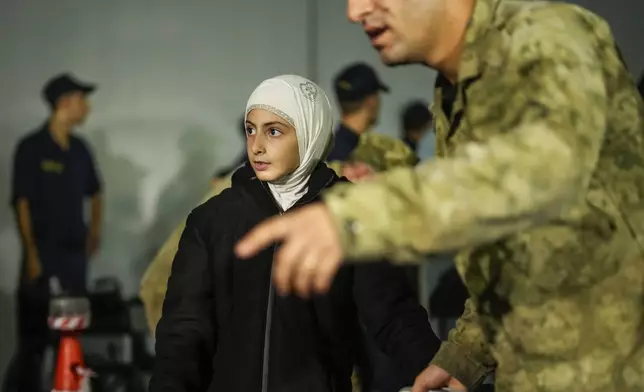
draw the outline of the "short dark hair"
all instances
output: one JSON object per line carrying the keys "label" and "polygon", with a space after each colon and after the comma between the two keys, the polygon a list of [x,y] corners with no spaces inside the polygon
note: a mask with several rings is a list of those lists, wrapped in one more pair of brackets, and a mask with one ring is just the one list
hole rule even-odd
{"label": "short dark hair", "polygon": [[402,121],[403,128],[406,133],[411,131],[418,130],[432,123],[432,116],[428,108],[428,104],[423,101],[414,101],[407,104],[403,110]]}

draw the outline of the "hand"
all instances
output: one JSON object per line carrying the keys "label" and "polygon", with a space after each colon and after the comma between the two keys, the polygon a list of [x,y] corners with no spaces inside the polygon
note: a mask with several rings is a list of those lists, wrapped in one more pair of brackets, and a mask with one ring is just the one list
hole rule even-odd
{"label": "hand", "polygon": [[87,257],[89,259],[90,259],[95,255],[99,248],[100,242],[100,237],[98,234],[94,233],[90,233],[90,234],[87,239],[86,251]]}
{"label": "hand", "polygon": [[342,176],[346,177],[349,181],[353,182],[357,182],[365,180],[370,179],[375,175],[375,170],[369,165],[363,162],[351,162],[343,165],[342,170]]}
{"label": "hand", "polygon": [[428,390],[446,387],[453,391],[465,391],[468,389],[457,380],[449,375],[445,370],[435,365],[429,365],[425,370],[416,377],[412,390],[412,392],[427,392]]}
{"label": "hand", "polygon": [[34,281],[40,277],[42,273],[42,269],[38,253],[36,250],[27,250],[26,261],[26,271],[27,277],[29,281]]}
{"label": "hand", "polygon": [[258,225],[239,242],[235,249],[237,255],[241,258],[248,259],[275,242],[282,242],[274,258],[274,281],[277,289],[282,295],[294,290],[301,296],[307,298],[312,289],[320,293],[326,292],[329,288],[335,275],[343,260],[343,253],[338,233],[331,216],[325,205],[321,203],[316,203],[283,216],[270,219]]}

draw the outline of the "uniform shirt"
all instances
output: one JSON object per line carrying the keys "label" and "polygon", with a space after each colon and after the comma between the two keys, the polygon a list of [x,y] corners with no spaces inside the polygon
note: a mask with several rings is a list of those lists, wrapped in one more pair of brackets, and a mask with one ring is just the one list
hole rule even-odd
{"label": "uniform shirt", "polygon": [[358,145],[360,138],[358,134],[343,124],[341,124],[336,131],[334,137],[334,145],[332,150],[328,156],[328,161],[348,161],[351,154]]}
{"label": "uniform shirt", "polygon": [[460,250],[456,263],[472,297],[461,319],[434,361],[471,387],[496,365],[496,387],[498,391],[602,390],[607,391],[644,390],[644,273],[642,246],[644,242],[644,106],[633,79],[625,67],[606,21],[583,8],[565,3],[533,1],[477,0],[464,40],[453,108],[448,117],[442,108],[444,92],[440,85],[435,91],[434,118],[438,158],[414,169],[400,168],[380,175],[375,181],[332,189],[324,198],[338,228],[346,256],[363,261],[381,255],[400,262],[419,260],[422,254]]}
{"label": "uniform shirt", "polygon": [[76,136],[71,136],[68,150],[63,150],[53,139],[46,124],[42,128],[28,135],[20,141],[15,152],[13,174],[12,205],[20,198],[26,198],[29,203],[34,235],[38,245],[73,250],[84,249],[85,245],[86,229],[83,204],[85,197],[97,194],[100,190],[101,186],[91,153],[83,140]]}

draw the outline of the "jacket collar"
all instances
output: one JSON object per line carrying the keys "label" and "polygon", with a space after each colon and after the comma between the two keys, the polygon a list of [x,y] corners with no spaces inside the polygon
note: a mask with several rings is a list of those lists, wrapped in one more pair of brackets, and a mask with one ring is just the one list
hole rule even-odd
{"label": "jacket collar", "polygon": [[492,27],[499,7],[504,0],[475,0],[475,4],[473,12],[467,26],[464,41],[459,67],[458,81],[462,82],[469,79],[477,77],[482,71],[482,66],[485,59],[481,58],[482,53],[479,49],[479,45]]}
{"label": "jacket collar", "polygon": [[[254,172],[248,163],[247,163],[235,172],[232,177],[232,188],[248,192],[260,205],[281,211],[273,198],[266,183],[257,179]],[[340,181],[346,181],[346,179],[340,179],[333,170],[327,167],[324,163],[320,162],[313,171],[309,180],[307,193],[295,204],[295,207],[308,203],[318,198],[322,191]]]}

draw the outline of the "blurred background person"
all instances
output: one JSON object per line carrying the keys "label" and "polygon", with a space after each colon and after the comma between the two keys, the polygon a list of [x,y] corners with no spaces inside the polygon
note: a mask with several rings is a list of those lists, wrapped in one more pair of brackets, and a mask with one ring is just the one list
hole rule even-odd
{"label": "blurred background person", "polygon": [[432,116],[429,110],[429,104],[424,101],[419,100],[408,103],[403,109],[401,118],[402,120],[402,139],[418,157],[419,149],[419,144],[425,136],[432,126]]}
{"label": "blurred background person", "polygon": [[358,144],[360,136],[371,129],[377,122],[380,114],[381,102],[380,92],[389,92],[389,87],[382,83],[372,67],[364,63],[357,63],[348,66],[340,71],[334,79],[333,84],[341,113],[341,121],[335,132],[334,146],[328,157],[328,161],[347,161]]}
{"label": "blurred background person", "polygon": [[[90,109],[88,97],[95,89],[94,85],[79,82],[69,74],[63,74],[50,79],[43,90],[43,96],[51,111],[48,119],[42,126],[19,141],[15,151],[11,202],[15,209],[17,225],[22,239],[23,257],[17,298],[18,348],[15,365],[18,391],[38,391],[41,386],[41,364],[43,353],[48,343],[49,333],[47,322],[50,290],[49,279],[55,277],[64,291],[71,294],[83,294],[86,290],[88,262],[98,249],[100,238],[101,216],[101,184],[91,151],[84,139],[72,132],[85,121]],[[91,215],[88,229],[84,214],[84,202],[88,197],[91,201]]]}

